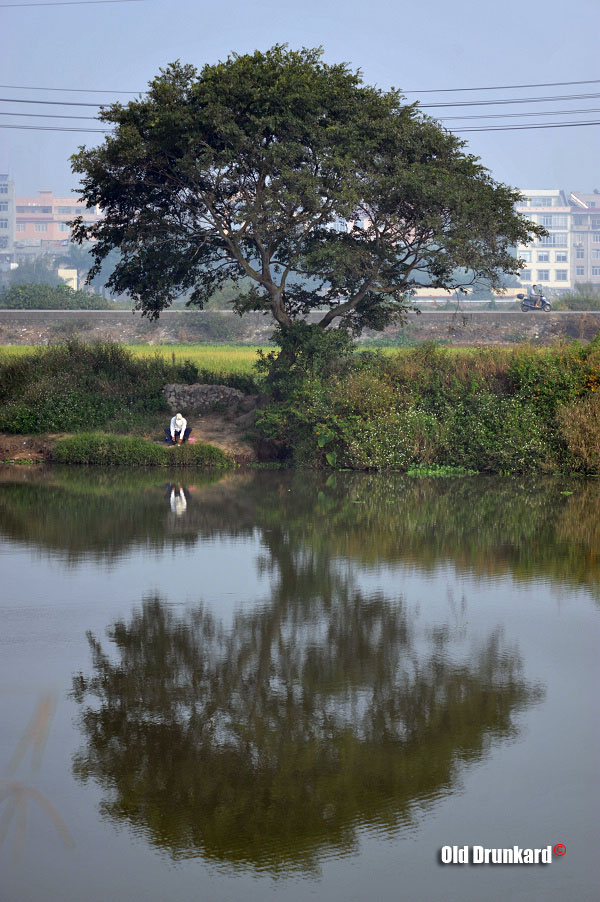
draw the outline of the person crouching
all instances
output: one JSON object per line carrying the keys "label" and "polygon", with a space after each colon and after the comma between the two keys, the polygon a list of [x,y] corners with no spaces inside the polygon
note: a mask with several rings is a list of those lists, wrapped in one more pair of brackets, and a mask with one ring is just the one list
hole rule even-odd
{"label": "person crouching", "polygon": [[165,439],[168,444],[180,444],[187,441],[191,432],[191,428],[187,426],[187,422],[180,412],[172,417],[169,427],[165,428]]}

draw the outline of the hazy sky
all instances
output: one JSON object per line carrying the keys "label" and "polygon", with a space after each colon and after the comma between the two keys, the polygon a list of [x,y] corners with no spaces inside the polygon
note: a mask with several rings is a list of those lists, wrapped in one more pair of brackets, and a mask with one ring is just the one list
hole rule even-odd
{"label": "hazy sky", "polygon": [[[230,0],[208,3],[203,0],[142,0],[138,2],[31,6],[37,0],[0,0],[0,86],[32,86],[32,90],[0,87],[0,97],[95,103],[131,99],[117,91],[142,91],[159,68],[177,59],[201,67],[204,63],[286,42],[293,48],[323,46],[327,62],[346,61],[363,72],[365,82],[387,89],[392,85],[407,92],[407,99],[425,104],[591,94],[586,98],[531,103],[427,109],[432,116],[447,117],[528,113],[524,117],[448,120],[443,123],[453,130],[472,127],[600,120],[600,0],[578,0],[573,5],[560,0],[509,0],[495,3],[442,0],[420,2],[397,0]],[[521,188],[557,187],[588,192],[600,187],[600,125],[578,127],[469,133],[461,135],[496,179]],[[63,194],[77,187],[67,158],[81,145],[92,146],[103,138],[101,134],[0,128],[0,170],[11,172],[17,194],[26,195],[47,188]],[[0,125],[100,127],[93,121],[53,118],[31,118],[30,114],[94,116],[94,108],[0,102]],[[427,90],[596,80],[596,83],[522,89],[428,94]],[[100,89],[106,93],[91,94],[42,91],[40,87]],[[566,110],[590,111],[573,114]]]}

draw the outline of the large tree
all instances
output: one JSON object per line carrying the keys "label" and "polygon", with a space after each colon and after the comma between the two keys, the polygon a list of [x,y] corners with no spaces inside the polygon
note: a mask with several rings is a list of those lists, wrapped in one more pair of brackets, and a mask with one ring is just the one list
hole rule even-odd
{"label": "large tree", "polygon": [[412,288],[423,283],[450,289],[467,280],[456,272],[469,272],[468,281],[484,279],[496,287],[502,274],[519,272],[510,248],[530,240],[540,229],[513,211],[519,192],[494,181],[476,158],[463,152],[464,143],[404,100],[396,90],[385,92],[367,85],[345,64],[323,64],[320,50],[292,51],[277,45],[268,51],[230,58],[200,70],[176,62],[160,72],[141,99],[104,108],[99,117],[115,128],[100,147],[80,150],[73,158],[73,171],[81,175],[81,200],[104,210],[104,219],[92,225],[77,219],[73,232],[75,241],[94,241],[95,274],[110,251],[119,247],[122,256],[108,283],[116,293],[129,293],[143,313],[155,319],[180,293],[191,292],[191,304],[200,307],[226,280],[243,281],[235,310],[269,310],[283,329],[313,310],[323,311],[318,323],[324,328],[336,320],[354,330],[382,327],[404,311]]}

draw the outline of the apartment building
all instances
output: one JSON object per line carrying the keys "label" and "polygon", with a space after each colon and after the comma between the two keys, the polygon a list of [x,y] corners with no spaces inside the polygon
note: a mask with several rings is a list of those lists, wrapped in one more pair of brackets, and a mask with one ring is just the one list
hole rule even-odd
{"label": "apartment building", "polygon": [[15,260],[15,250],[14,246],[15,232],[15,208],[14,185],[7,173],[0,173],[0,269],[8,271]]}
{"label": "apartment building", "polygon": [[68,222],[81,214],[86,222],[94,222],[101,218],[96,208],[88,208],[73,195],[65,197],[56,197],[52,191],[41,190],[36,197],[17,197],[15,203],[16,220],[15,241],[15,249],[18,256],[35,256],[61,247],[70,240],[71,230]]}
{"label": "apartment building", "polygon": [[572,270],[572,247],[571,234],[572,208],[570,199],[560,189],[521,189],[525,199],[523,203],[517,205],[517,211],[548,230],[548,235],[529,245],[518,245],[517,256],[525,261],[525,266],[519,277],[522,284],[527,288],[534,283],[546,291],[561,291],[573,287]]}
{"label": "apartment building", "polygon": [[573,283],[590,283],[600,286],[600,190],[593,193],[572,192],[570,196],[572,207],[572,232],[571,236],[572,278]]}

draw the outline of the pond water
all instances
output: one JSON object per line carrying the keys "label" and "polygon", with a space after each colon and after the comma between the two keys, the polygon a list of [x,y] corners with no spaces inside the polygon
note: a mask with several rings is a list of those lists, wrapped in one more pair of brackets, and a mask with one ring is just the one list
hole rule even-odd
{"label": "pond water", "polygon": [[[105,902],[109,900],[411,900],[585,900],[597,899],[598,724],[597,715],[600,576],[600,480],[414,479],[399,475],[252,471],[219,477],[140,473],[88,470],[6,468],[0,471],[0,716],[0,898],[5,902]],[[568,851],[545,865],[443,865],[442,847],[545,848],[561,842]]]}

